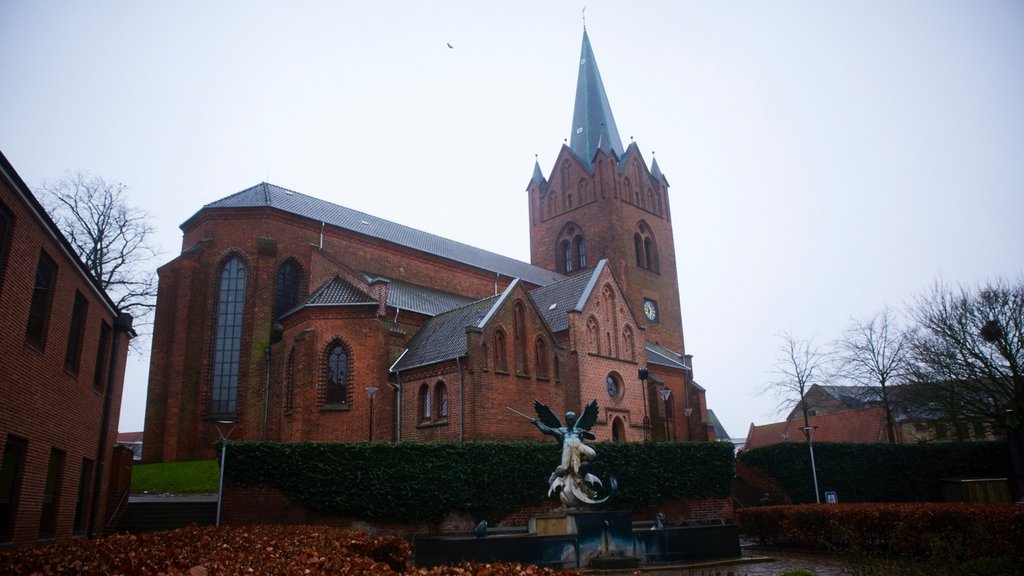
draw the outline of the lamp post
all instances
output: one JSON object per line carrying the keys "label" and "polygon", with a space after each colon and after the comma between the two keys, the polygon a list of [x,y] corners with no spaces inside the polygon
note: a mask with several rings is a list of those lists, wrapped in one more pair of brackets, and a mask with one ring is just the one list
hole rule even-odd
{"label": "lamp post", "polygon": [[650,428],[651,428],[646,399],[646,381],[649,376],[649,372],[647,368],[640,368],[638,372],[638,377],[642,384],[642,394],[644,410],[644,415],[642,423],[644,431],[644,440],[650,440]]}
{"label": "lamp post", "polygon": [[820,499],[817,479],[813,448],[813,431],[815,427],[809,425],[802,428],[807,438],[810,456],[810,459],[815,496],[816,502],[820,504]]}
{"label": "lamp post", "polygon": [[[221,449],[221,455],[220,472],[218,494],[216,520],[215,526],[220,526],[221,520],[221,510],[223,493],[224,473],[225,468],[228,439],[238,421],[237,419],[216,420],[215,426],[218,432],[222,444]],[[221,425],[230,426],[225,434],[221,429]]]}
{"label": "lamp post", "polygon": [[669,423],[669,405],[671,394],[670,389],[666,387],[661,390],[661,397],[664,403],[664,419],[663,417],[665,428],[665,440],[670,442],[671,438]]}
{"label": "lamp post", "polygon": [[373,431],[374,409],[374,403],[375,395],[379,388],[372,386],[365,388],[369,398],[369,429],[368,438],[371,443],[373,440]]}

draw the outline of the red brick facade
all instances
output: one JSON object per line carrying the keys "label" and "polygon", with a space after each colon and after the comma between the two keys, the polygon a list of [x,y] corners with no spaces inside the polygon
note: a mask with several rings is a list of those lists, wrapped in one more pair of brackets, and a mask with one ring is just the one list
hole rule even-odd
{"label": "red brick facade", "polygon": [[[0,546],[69,541],[73,536],[104,532],[110,505],[112,475],[116,473],[112,455],[117,431],[125,363],[131,330],[131,316],[119,316],[110,299],[88,277],[84,266],[8,161],[0,154],[0,323],[0,467]],[[51,265],[52,274],[41,269],[42,261]]]}

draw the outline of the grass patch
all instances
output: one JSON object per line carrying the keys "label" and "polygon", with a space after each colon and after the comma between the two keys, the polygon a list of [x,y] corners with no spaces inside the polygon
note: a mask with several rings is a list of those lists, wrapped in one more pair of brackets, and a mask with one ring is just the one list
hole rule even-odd
{"label": "grass patch", "polygon": [[217,493],[219,478],[219,466],[217,460],[212,460],[142,464],[134,465],[132,473],[131,494],[153,493],[189,494]]}

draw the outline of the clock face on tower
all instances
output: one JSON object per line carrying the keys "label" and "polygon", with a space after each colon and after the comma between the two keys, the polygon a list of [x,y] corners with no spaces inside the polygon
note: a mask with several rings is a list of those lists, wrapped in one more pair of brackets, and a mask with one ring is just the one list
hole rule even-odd
{"label": "clock face on tower", "polygon": [[643,312],[644,316],[648,321],[653,322],[658,322],[658,315],[657,304],[655,301],[645,298],[643,302]]}

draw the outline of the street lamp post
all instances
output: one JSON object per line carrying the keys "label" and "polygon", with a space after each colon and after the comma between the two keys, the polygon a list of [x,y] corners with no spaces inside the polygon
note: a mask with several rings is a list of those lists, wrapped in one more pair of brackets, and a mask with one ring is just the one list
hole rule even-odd
{"label": "street lamp post", "polygon": [[664,419],[663,417],[665,428],[665,440],[667,441],[671,440],[671,438],[668,415],[669,417],[669,405],[671,394],[670,389],[666,387],[662,389],[661,393],[660,393],[664,403]]}
{"label": "street lamp post", "polygon": [[[217,420],[215,425],[221,440],[221,453],[220,472],[217,505],[216,521],[215,525],[220,527],[221,519],[221,512],[223,493],[224,476],[228,439],[238,421],[234,419]],[[226,435],[221,429],[222,425],[229,426]]]}
{"label": "street lamp post", "polygon": [[375,395],[379,388],[372,386],[365,388],[369,398],[369,429],[368,438],[371,443],[373,440],[373,431],[374,409],[374,403]]}
{"label": "street lamp post", "polygon": [[820,499],[816,474],[813,446],[813,431],[815,427],[811,426],[806,426],[801,429],[804,431],[808,441],[813,482],[816,502],[820,504]]}

